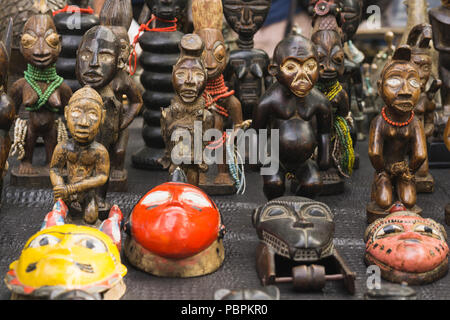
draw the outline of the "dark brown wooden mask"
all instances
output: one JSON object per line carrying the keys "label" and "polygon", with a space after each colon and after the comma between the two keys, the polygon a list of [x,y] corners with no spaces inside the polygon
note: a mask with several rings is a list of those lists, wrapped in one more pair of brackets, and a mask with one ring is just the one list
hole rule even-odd
{"label": "dark brown wooden mask", "polygon": [[146,0],[145,2],[150,10],[156,17],[164,19],[169,20],[173,19],[179,16],[186,6],[188,1],[186,0]]}

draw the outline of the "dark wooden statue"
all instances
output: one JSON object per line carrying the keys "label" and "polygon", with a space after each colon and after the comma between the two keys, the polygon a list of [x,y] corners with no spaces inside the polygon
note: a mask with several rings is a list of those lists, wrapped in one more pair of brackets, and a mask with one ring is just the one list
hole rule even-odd
{"label": "dark wooden statue", "polygon": [[317,83],[317,88],[330,100],[333,113],[333,122],[332,139],[334,142],[331,148],[335,166],[338,170],[332,168],[322,172],[324,183],[323,194],[337,194],[344,192],[344,181],[338,174],[348,177],[352,174],[355,158],[349,123],[353,123],[349,112],[350,108],[349,99],[347,93],[339,82],[339,78],[343,76],[345,69],[345,56],[341,38],[342,32],[334,15],[330,14],[318,15],[314,19],[314,26],[311,40],[317,46],[319,67],[319,79]]}
{"label": "dark wooden statue", "polygon": [[[434,128],[434,117],[436,106],[434,100],[434,96],[441,86],[442,80],[434,80],[427,90],[428,83],[432,70],[432,62],[429,45],[432,38],[432,30],[431,25],[425,23],[414,26],[411,30],[406,43],[412,47],[412,61],[416,66],[419,72],[421,88],[421,94],[418,102],[414,110],[415,114],[421,121],[424,128],[425,137],[429,138],[433,136]],[[434,192],[434,179],[429,171],[428,156],[423,164],[418,170],[415,175],[416,185],[417,192]]]}
{"label": "dark wooden statue", "polygon": [[[128,141],[128,127],[139,112],[142,105],[142,101],[139,93],[130,79],[124,81],[122,77],[118,78],[119,66],[121,55],[120,42],[113,31],[107,26],[96,26],[88,31],[83,37],[78,50],[76,71],[78,79],[83,86],[88,85],[95,89],[102,97],[106,113],[105,120],[100,128],[96,140],[105,146],[109,153],[111,164],[111,179],[120,180],[124,185],[127,181],[126,174],[124,167],[125,154]],[[109,207],[105,202],[109,183],[107,183],[99,190],[99,208],[108,211]],[[125,109],[122,98],[123,94],[127,96],[129,104]]]}
{"label": "dark wooden statue", "polygon": [[81,87],[76,77],[75,71],[76,61],[76,53],[83,34],[91,28],[99,24],[99,19],[94,13],[93,9],[88,6],[88,1],[84,0],[80,1],[71,0],[65,8],[53,12],[55,24],[58,32],[62,37],[62,48],[60,56],[56,64],[57,73],[64,77],[66,83],[71,87],[72,91],[76,91]]}
{"label": "dark wooden statue", "polygon": [[127,185],[127,172],[124,168],[126,149],[128,142],[128,129],[123,129],[129,126],[142,107],[143,102],[141,93],[137,86],[129,74],[128,65],[131,51],[130,40],[128,34],[128,30],[132,21],[132,10],[130,0],[110,0],[105,2],[100,14],[100,24],[106,26],[114,32],[120,44],[120,55],[117,66],[117,72],[114,78],[111,82],[111,87],[115,93],[117,101],[123,102],[127,118],[123,119],[122,140],[120,147],[116,151],[116,155],[111,157],[111,169],[109,187],[109,191],[126,191]]}
{"label": "dark wooden statue", "polygon": [[[208,74],[206,89],[206,107],[210,109],[214,116],[214,128],[222,132],[231,126],[236,130],[244,126],[242,114],[241,104],[238,99],[234,96],[234,91],[228,89],[225,84],[223,75],[227,62],[227,53],[222,32],[223,8],[220,0],[194,0],[192,4],[192,9],[194,28],[194,33],[199,35],[205,44],[204,60]],[[213,175],[212,170],[208,170],[207,174],[200,176],[200,186],[210,194],[227,194],[235,192],[234,187],[236,181],[233,181],[225,161],[221,164],[217,164],[217,174]],[[226,135],[220,141],[214,142],[217,147],[216,151],[221,152],[225,156]]]}
{"label": "dark wooden statue", "polygon": [[[264,95],[254,112],[252,127],[257,130],[262,129],[279,129],[279,159],[278,170],[275,174],[263,176],[264,182],[264,193],[269,200],[281,196],[285,193],[285,184],[286,174],[298,183],[296,194],[312,196],[320,192],[323,186],[322,178],[319,172],[319,167],[324,170],[330,167],[331,158],[330,153],[331,111],[330,103],[327,99],[318,89],[314,88],[319,76],[319,68],[316,48],[309,39],[299,36],[290,36],[279,43],[275,49],[273,62],[268,69],[277,80]],[[310,159],[318,146],[318,162]],[[317,127],[317,131],[313,128]]]}
{"label": "dark wooden statue", "polygon": [[[446,146],[449,151],[450,151],[450,117],[449,120],[447,122],[447,124],[444,133],[443,139]],[[445,220],[447,225],[450,225],[450,203],[446,205],[445,212]]]}
{"label": "dark wooden statue", "polygon": [[[96,189],[104,185],[108,180],[110,165],[108,152],[102,144],[94,140],[105,120],[106,110],[103,109],[103,102],[101,96],[93,89],[85,86],[74,93],[65,109],[65,116],[72,138],[59,143],[55,149],[51,163],[50,176],[53,187],[54,200],[62,199],[72,207],[75,203],[81,210],[83,221],[88,224],[95,224],[98,220],[98,205],[96,193]],[[64,178],[63,171],[67,166],[67,182]]]}
{"label": "dark wooden statue", "polygon": [[[207,72],[202,59],[204,45],[200,37],[194,34],[187,34],[181,39],[180,46],[181,55],[174,67],[172,81],[176,94],[170,106],[162,110],[161,127],[162,133],[166,146],[167,154],[171,155],[171,165],[168,173],[173,174],[176,168],[180,166],[187,178],[187,182],[192,185],[198,186],[200,170],[206,171],[207,167],[202,158],[205,144],[196,149],[195,142],[194,132],[199,129],[203,132],[214,127],[214,118],[211,112],[205,108],[205,98],[202,96],[206,86]],[[183,138],[183,131],[188,131],[191,137],[190,143],[180,141],[174,138],[178,131],[179,136]],[[200,163],[196,162],[196,158],[200,160]]]}
{"label": "dark wooden statue", "polygon": [[3,178],[8,168],[7,159],[10,151],[11,143],[9,132],[15,117],[15,109],[13,101],[7,94],[8,80],[8,70],[11,53],[13,20],[10,17],[8,27],[5,31],[4,37],[0,43],[0,202],[1,200],[1,195],[3,187]]}
{"label": "dark wooden statue", "polygon": [[244,119],[251,119],[253,110],[257,105],[260,98],[271,83],[271,78],[267,71],[270,60],[266,52],[253,48],[253,35],[260,29],[264,22],[270,8],[271,0],[243,0],[239,1],[231,0],[222,0],[225,18],[230,26],[239,36],[237,41],[238,49],[230,52],[228,64],[224,73],[225,79],[235,91],[236,96],[242,104],[242,110]]}
{"label": "dark wooden statue", "polygon": [[[169,106],[174,95],[172,84],[172,67],[177,61],[179,54],[179,43],[184,33],[177,30],[177,22],[187,4],[188,0],[175,0],[170,2],[163,0],[146,0],[146,4],[152,13],[152,17],[147,23],[143,34],[139,39],[139,43],[143,51],[139,59],[140,64],[144,70],[141,76],[141,82],[146,91],[143,95],[144,105],[143,117],[144,121],[142,132],[145,146],[135,153],[132,157],[133,166],[143,169],[155,170],[168,169],[170,162],[169,155],[164,154],[164,141],[161,135],[160,121],[161,117],[161,109]],[[131,58],[131,66],[135,62]]]}
{"label": "dark wooden statue", "polygon": [[[443,113],[444,123],[450,115],[450,34],[449,30],[450,26],[450,1],[446,0],[442,0],[442,6],[429,10],[429,18],[433,31],[433,43],[434,47],[439,54],[439,76],[442,82],[441,93],[441,98]],[[439,136],[430,144],[429,157],[430,166],[441,167],[450,167],[450,152],[447,151],[444,144],[440,139],[440,133]]]}
{"label": "dark wooden statue", "polygon": [[407,44],[397,48],[392,58],[385,66],[381,74],[381,78],[378,82],[378,92],[386,104],[379,115],[372,121],[370,129],[369,146],[369,158],[376,171],[372,188],[371,201],[367,207],[368,221],[371,222],[388,214],[389,210],[397,199],[409,210],[416,213],[421,213],[421,209],[416,204],[416,188],[414,175],[426,159],[427,154],[425,134],[421,120],[415,116],[414,108],[419,100],[421,91],[420,77],[415,65],[411,61],[411,49]]}
{"label": "dark wooden statue", "polygon": [[[23,78],[15,82],[12,86],[9,93],[13,99],[20,118],[16,121],[14,139],[13,152],[18,151],[21,162],[18,168],[12,168],[11,184],[27,187],[45,187],[49,185],[48,174],[48,165],[52,157],[53,151],[58,141],[63,139],[67,134],[62,119],[58,119],[58,115],[66,105],[72,94],[72,90],[56,72],[55,64],[61,51],[61,38],[56,29],[51,14],[47,9],[45,4],[39,8],[39,13],[29,18],[24,27],[20,44],[21,53],[28,64],[28,68]],[[44,141],[46,157],[45,166],[41,167],[33,166],[32,162],[37,138],[42,137]]]}

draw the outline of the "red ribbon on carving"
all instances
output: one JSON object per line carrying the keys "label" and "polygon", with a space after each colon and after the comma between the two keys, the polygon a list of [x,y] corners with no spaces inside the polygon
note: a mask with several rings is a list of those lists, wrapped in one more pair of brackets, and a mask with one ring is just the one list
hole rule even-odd
{"label": "red ribbon on carving", "polygon": [[86,8],[81,8],[77,6],[72,6],[66,5],[64,8],[53,12],[53,16],[57,15],[57,14],[65,12],[74,13],[79,12],[81,13],[94,14],[94,10],[90,7]]}
{"label": "red ribbon on carving", "polygon": [[[134,75],[136,71],[137,65],[137,59],[136,46],[142,32],[146,31],[161,32],[173,32],[177,30],[177,18],[176,18],[172,20],[168,20],[156,17],[157,16],[152,15],[151,19],[145,24],[142,24],[139,28],[138,34],[135,37],[132,44],[132,50],[133,48],[131,55],[130,54],[129,65],[130,75]],[[158,28],[149,28],[150,23],[151,23],[155,20],[157,20],[163,22],[169,23],[173,23],[173,25],[168,27]],[[134,60],[134,69],[132,66],[132,60]]]}

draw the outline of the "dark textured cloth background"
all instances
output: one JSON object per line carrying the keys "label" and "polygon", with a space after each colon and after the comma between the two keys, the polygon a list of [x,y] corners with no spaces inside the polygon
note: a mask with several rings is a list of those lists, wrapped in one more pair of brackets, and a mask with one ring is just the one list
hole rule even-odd
{"label": "dark textured cloth background", "polygon": [[[248,182],[247,191],[244,196],[233,196],[213,197],[222,213],[227,231],[225,238],[225,260],[223,266],[215,273],[207,276],[188,279],[171,279],[155,277],[135,269],[123,258],[128,270],[125,280],[127,291],[122,299],[212,299],[215,291],[221,288],[237,289],[242,288],[259,288],[260,284],[255,267],[255,251],[258,240],[251,223],[251,216],[253,209],[266,202],[262,190],[262,179],[257,172],[249,172],[247,176]],[[366,226],[365,207],[370,197],[370,187],[373,177],[373,170],[367,158],[367,141],[358,145],[357,149],[361,155],[361,165],[352,178],[347,181],[345,193],[341,195],[317,198],[330,206],[335,215],[336,230],[334,243],[357,276],[355,296],[348,295],[341,282],[328,283],[322,292],[314,293],[295,293],[289,284],[280,285],[281,299],[362,299],[366,290],[366,267],[363,260],[364,244],[362,239]],[[9,172],[5,179],[5,185],[3,193],[3,203],[0,213],[0,274],[3,279],[8,269],[9,264],[19,257],[21,250],[28,238],[37,232],[46,214],[52,207],[52,190],[29,190],[16,188],[9,186]],[[135,203],[149,190],[167,179],[167,172],[140,171],[130,167],[130,155],[144,145],[139,131],[142,125],[140,118],[132,125],[126,165],[129,173],[129,191],[125,193],[113,193],[108,196],[111,202],[119,205],[127,217]],[[436,180],[435,193],[426,195],[420,194],[418,200],[418,205],[424,209],[424,216],[432,218],[440,223],[444,223],[444,208],[446,203],[450,201],[450,169],[431,170]],[[450,299],[450,274],[433,284],[415,287],[419,299]],[[2,280],[0,286],[0,299],[9,299],[10,294]],[[43,158],[43,147],[38,147],[38,160]],[[17,162],[9,159],[11,165]],[[446,227],[447,231],[450,235],[450,228]]]}

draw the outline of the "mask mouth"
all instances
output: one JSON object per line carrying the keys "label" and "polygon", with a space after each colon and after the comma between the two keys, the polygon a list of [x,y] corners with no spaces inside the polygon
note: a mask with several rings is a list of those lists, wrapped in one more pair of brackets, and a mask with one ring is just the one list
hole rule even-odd
{"label": "mask mouth", "polygon": [[409,112],[413,110],[414,108],[414,104],[410,101],[400,100],[398,100],[393,103],[394,107],[400,111],[405,112]]}
{"label": "mask mouth", "polygon": [[49,63],[50,63],[51,59],[52,59],[52,55],[50,54],[46,54],[48,55],[33,55],[32,58],[33,62],[37,65],[45,65]]}
{"label": "mask mouth", "polygon": [[338,74],[337,73],[336,71],[323,71],[321,74],[321,78],[326,79],[332,79],[336,78]]}

